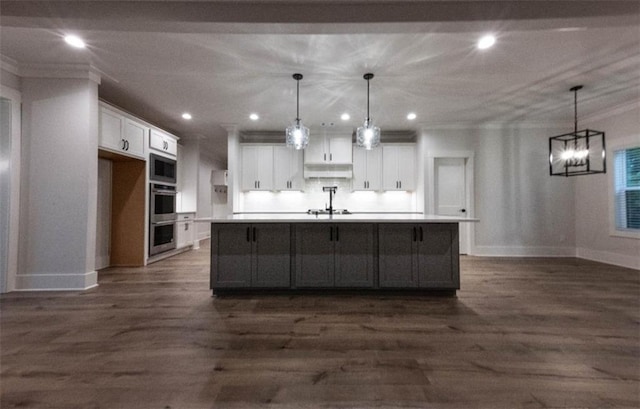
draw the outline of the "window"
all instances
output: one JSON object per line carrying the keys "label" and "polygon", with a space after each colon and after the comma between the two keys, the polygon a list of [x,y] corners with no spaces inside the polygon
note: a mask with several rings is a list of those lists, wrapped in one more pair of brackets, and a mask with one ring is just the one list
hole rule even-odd
{"label": "window", "polygon": [[615,222],[616,230],[631,231],[635,231],[640,232],[640,147],[635,147],[630,149],[616,150],[614,154],[615,216]]}

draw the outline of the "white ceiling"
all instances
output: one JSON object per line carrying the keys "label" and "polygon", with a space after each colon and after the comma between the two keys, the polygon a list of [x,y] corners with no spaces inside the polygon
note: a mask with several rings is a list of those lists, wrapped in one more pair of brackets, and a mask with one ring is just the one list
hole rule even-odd
{"label": "white ceiling", "polygon": [[[573,124],[573,97],[568,88],[584,83],[579,95],[579,113],[587,116],[640,98],[640,1],[385,1],[381,2],[351,1],[167,1],[2,1],[0,8],[0,54],[22,68],[35,64],[90,63],[103,73],[99,96],[185,138],[199,138],[214,156],[226,157],[226,132],[220,124],[236,124],[241,131],[282,130],[295,118],[295,71],[305,75],[300,84],[300,117],[313,131],[332,124],[347,131],[360,125],[366,113],[366,82],[362,77],[367,71],[376,74],[371,81],[371,118],[384,130],[413,130],[423,127],[487,122],[549,122]],[[89,44],[86,50],[70,49],[61,39],[65,33],[79,34]],[[494,33],[498,41],[493,48],[480,52],[474,44],[484,33]],[[184,110],[194,115],[190,122],[180,119]],[[352,115],[349,122],[339,120],[344,111]],[[406,120],[408,111],[417,113],[416,121]],[[249,121],[251,112],[260,114],[260,121]]]}

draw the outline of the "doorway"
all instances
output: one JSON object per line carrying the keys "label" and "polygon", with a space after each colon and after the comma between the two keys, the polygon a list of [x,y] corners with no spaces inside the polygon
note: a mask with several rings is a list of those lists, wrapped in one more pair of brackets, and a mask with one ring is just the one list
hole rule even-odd
{"label": "doorway", "polygon": [[4,86],[0,90],[0,293],[5,293],[11,291],[15,288],[15,280],[17,272],[18,244],[20,164],[20,137],[21,133],[20,124],[20,93]]}
{"label": "doorway", "polygon": [[[428,169],[430,169],[428,183],[429,189],[428,212],[436,215],[462,217],[473,217],[474,212],[473,205],[473,152],[442,152],[432,153],[427,157]],[[473,234],[473,223],[459,223],[459,242],[460,254],[472,254],[474,245]]]}

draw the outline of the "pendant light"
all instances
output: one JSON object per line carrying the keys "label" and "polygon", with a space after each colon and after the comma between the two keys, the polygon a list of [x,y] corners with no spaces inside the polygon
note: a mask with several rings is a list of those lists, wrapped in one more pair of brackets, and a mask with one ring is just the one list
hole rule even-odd
{"label": "pendant light", "polygon": [[303,78],[302,74],[296,73],[292,76],[297,82],[296,114],[295,120],[293,124],[286,128],[286,146],[298,150],[305,149],[309,142],[309,129],[303,125],[299,117],[299,81]]}
{"label": "pendant light", "polygon": [[577,92],[584,87],[580,85],[571,88],[570,91],[574,93],[574,131],[570,133],[560,135],[549,138],[549,163],[551,176],[573,176],[602,173],[606,173],[605,142],[605,133],[600,131],[586,129],[578,131],[577,108]]}
{"label": "pendant light", "polygon": [[369,114],[369,82],[375,75],[371,73],[366,73],[363,78],[367,81],[367,114],[363,126],[357,128],[356,135],[356,143],[358,147],[362,147],[369,150],[380,145],[380,128],[375,126],[371,120]]}

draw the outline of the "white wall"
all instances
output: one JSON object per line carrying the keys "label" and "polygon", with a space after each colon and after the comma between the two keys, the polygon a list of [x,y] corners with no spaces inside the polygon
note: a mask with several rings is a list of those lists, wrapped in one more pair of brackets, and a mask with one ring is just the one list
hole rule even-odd
{"label": "white wall", "polygon": [[177,210],[180,212],[196,212],[198,199],[198,178],[199,156],[199,147],[197,141],[182,141],[178,148],[178,179]]}
{"label": "white wall", "polygon": [[475,255],[523,255],[564,255],[571,256],[575,254],[574,193],[574,182],[570,179],[550,178],[548,167],[548,138],[566,129],[528,126],[488,125],[471,129],[425,129],[422,133],[425,152],[436,151],[473,151],[475,155],[474,162],[475,217],[481,220],[475,226]]}
{"label": "white wall", "polygon": [[[213,170],[224,170],[223,164],[208,156],[205,152],[201,152],[198,165],[198,181],[197,218],[224,217],[227,213],[227,205],[218,203],[214,200],[213,186],[211,184],[211,174]],[[196,223],[196,227],[197,239],[202,239],[210,237],[210,223]]]}
{"label": "white wall", "polygon": [[97,83],[90,79],[52,78],[22,78],[23,120],[23,140],[19,266],[16,284],[17,289],[83,289],[97,284],[97,275],[94,268],[95,258],[96,230],[98,112],[98,96]]}
{"label": "white wall", "polygon": [[637,103],[614,113],[582,122],[579,127],[605,131],[607,150],[607,173],[576,177],[576,202],[575,211],[576,215],[577,253],[579,257],[640,269],[640,239],[614,236],[611,234],[612,226],[609,216],[611,212],[610,201],[612,193],[613,161],[612,152],[617,147],[632,145],[640,146],[640,107]]}

